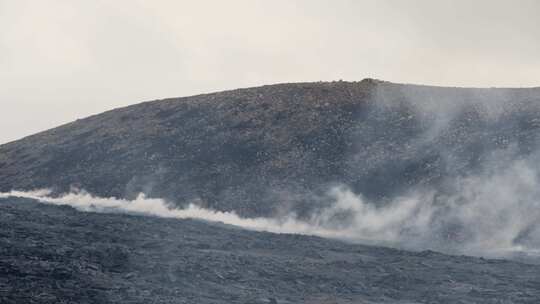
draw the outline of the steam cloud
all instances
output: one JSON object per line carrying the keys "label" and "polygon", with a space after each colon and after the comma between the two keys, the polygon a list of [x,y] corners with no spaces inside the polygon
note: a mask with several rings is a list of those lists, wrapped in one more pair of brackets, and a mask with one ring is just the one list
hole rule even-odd
{"label": "steam cloud", "polygon": [[[148,198],[142,193],[134,200],[95,197],[83,191],[78,191],[59,197],[51,197],[48,190],[27,192],[15,191],[0,194],[0,198],[12,196],[30,198],[46,203],[71,206],[81,211],[102,212],[122,212],[181,219],[188,218],[215,221],[261,231],[314,235],[344,239],[355,242],[382,244],[409,249],[432,249],[446,252],[490,256],[505,256],[516,253],[540,254],[540,158],[539,139],[534,128],[540,120],[540,102],[537,91],[526,91],[524,96],[514,98],[517,91],[508,90],[454,91],[449,89],[436,92],[424,87],[405,87],[389,85],[375,94],[375,103],[358,135],[359,145],[367,144],[369,149],[360,149],[351,158],[352,164],[365,159],[359,165],[363,171],[388,167],[414,159],[422,161],[423,151],[435,149],[441,160],[440,171],[445,180],[438,186],[415,186],[384,202],[367,200],[363,195],[355,193],[345,186],[334,187],[319,201],[329,202],[307,217],[298,218],[294,213],[268,218],[242,218],[235,213],[211,210],[192,204],[181,210],[163,199]],[[398,133],[398,137],[388,139],[386,135],[374,131],[390,128],[400,130],[408,128],[422,128],[418,134]],[[412,121],[404,126],[388,124],[395,121]],[[395,144],[396,148],[384,144]]]}
{"label": "steam cloud", "polygon": [[396,198],[388,204],[382,205],[366,201],[361,195],[356,195],[345,187],[336,187],[330,190],[327,197],[332,203],[316,212],[308,219],[300,220],[293,214],[276,218],[243,218],[232,212],[224,212],[206,209],[192,204],[183,209],[177,209],[162,199],[148,198],[141,194],[134,200],[95,197],[83,191],[73,192],[60,197],[51,197],[49,191],[43,190],[27,192],[15,191],[0,193],[0,197],[24,197],[51,204],[71,206],[81,211],[130,213],[180,219],[191,218],[225,223],[253,230],[323,236],[344,239],[355,242],[383,244],[412,249],[433,249],[447,252],[491,256],[502,256],[517,252],[535,254],[540,247],[540,185],[536,171],[524,160],[518,160],[479,175],[463,178],[455,182],[453,194],[449,195],[434,190],[412,191],[409,195]]}

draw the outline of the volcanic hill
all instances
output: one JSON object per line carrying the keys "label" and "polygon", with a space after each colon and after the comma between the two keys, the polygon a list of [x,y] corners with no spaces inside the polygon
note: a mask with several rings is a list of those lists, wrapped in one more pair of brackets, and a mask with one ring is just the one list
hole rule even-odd
{"label": "volcanic hill", "polygon": [[318,197],[334,185],[344,185],[374,201],[381,201],[419,187],[443,187],[447,178],[468,174],[480,165],[491,151],[512,147],[520,154],[527,155],[535,151],[540,133],[540,88],[520,89],[480,89],[435,87],[397,84],[370,79],[357,82],[326,82],[281,84],[146,102],[110,111],[83,119],[0,146],[0,190],[50,188],[57,193],[66,192],[75,186],[99,196],[132,198],[142,191],[152,197],[162,197],[181,205],[190,202],[220,210],[233,210],[245,216],[270,215],[285,207],[301,213],[313,207]]}

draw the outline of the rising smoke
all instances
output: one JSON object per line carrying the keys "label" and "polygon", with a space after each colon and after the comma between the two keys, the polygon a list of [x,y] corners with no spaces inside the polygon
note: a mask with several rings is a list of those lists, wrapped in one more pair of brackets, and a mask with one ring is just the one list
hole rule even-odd
{"label": "rising smoke", "polygon": [[344,186],[332,188],[324,199],[331,201],[329,206],[314,213],[310,218],[300,220],[294,214],[273,218],[243,218],[232,212],[224,212],[207,209],[191,204],[181,210],[162,199],[148,198],[141,194],[134,200],[95,197],[83,191],[77,191],[58,197],[51,197],[48,190],[26,192],[16,191],[0,193],[0,197],[24,197],[51,204],[71,206],[81,211],[96,212],[128,213],[180,219],[191,218],[225,223],[249,229],[279,233],[292,233],[337,238],[361,243],[382,244],[409,249],[433,249],[451,253],[460,253],[489,256],[504,256],[518,252],[534,254],[540,247],[540,183],[537,172],[528,164],[529,160],[516,160],[500,168],[487,170],[480,175],[466,177],[455,181],[451,195],[432,190],[412,191],[406,196],[396,198],[384,206],[367,201]]}
{"label": "rising smoke", "polygon": [[[381,185],[372,183],[374,191],[388,192],[385,201],[380,201],[348,185],[334,186],[322,197],[314,195],[305,197],[325,204],[307,216],[300,217],[288,211],[274,217],[244,218],[233,212],[225,212],[206,209],[193,203],[180,209],[173,203],[141,194],[134,200],[95,197],[84,191],[75,191],[62,196],[51,196],[49,191],[44,190],[28,192],[15,191],[0,194],[0,198],[13,196],[33,199],[46,203],[71,206],[81,211],[129,213],[182,219],[189,218],[220,222],[250,229],[280,233],[304,234],[343,239],[355,242],[388,245],[414,250],[431,249],[447,252],[489,256],[505,256],[516,253],[535,254],[540,251],[540,154],[536,129],[540,127],[540,101],[534,96],[540,96],[540,91],[520,91],[523,96],[515,96],[519,91],[508,90],[460,90],[388,85],[375,93],[373,106],[353,134],[352,139],[358,146],[348,161],[353,175],[363,182],[373,175],[381,175],[385,177]],[[400,179],[403,172],[394,169],[404,164],[421,164],[424,169],[408,179]],[[398,192],[390,193],[396,185],[403,188]],[[420,182],[407,184],[411,180]]]}

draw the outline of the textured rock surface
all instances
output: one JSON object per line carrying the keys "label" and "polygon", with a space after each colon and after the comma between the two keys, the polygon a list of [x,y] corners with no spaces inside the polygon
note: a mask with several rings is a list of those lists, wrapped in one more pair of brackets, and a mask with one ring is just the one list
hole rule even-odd
{"label": "textured rock surface", "polygon": [[[306,193],[327,189],[329,183],[344,183],[365,194],[377,197],[398,192],[407,186],[437,181],[442,176],[473,166],[484,150],[516,142],[524,147],[536,142],[539,113],[540,90],[483,90],[436,88],[398,85],[366,80],[358,83],[335,82],[331,83],[286,84],[144,103],[91,117],[0,147],[0,188],[5,191],[15,188],[55,187],[60,191],[67,191],[70,186],[78,186],[101,196],[129,196],[141,191],[181,203],[194,199],[218,209],[235,210],[244,214],[269,214],[280,201],[297,196],[301,201]],[[515,106],[500,120],[490,121],[480,103],[511,100]],[[448,117],[438,117],[437,106],[451,108],[454,112],[446,129],[423,143],[419,143],[438,121]],[[457,159],[457,166],[446,166],[441,150]],[[433,103],[423,107],[431,98]]]}
{"label": "textured rock surface", "polygon": [[[483,187],[490,203],[496,198],[500,212],[485,218],[487,234],[507,233],[496,224],[508,223],[511,245],[537,234],[537,179],[540,173],[540,89],[467,89],[401,85],[371,80],[354,82],[283,84],[143,103],[94,116],[0,146],[0,190],[50,188],[59,193],[78,187],[100,196],[132,197],[140,192],[181,204],[195,200],[200,205],[221,210],[233,210],[245,216],[269,215],[286,206],[302,214],[324,202],[320,195],[336,184],[344,184],[378,205],[413,190],[426,189],[435,193],[431,205],[475,203],[478,193],[472,191],[471,202],[452,200],[459,177],[476,176],[479,181],[505,171],[499,168],[517,162],[524,171]],[[415,252],[350,244],[313,237],[252,232],[222,225],[190,220],[172,220],[116,214],[80,213],[69,207],[50,206],[23,199],[0,199],[0,303],[405,303],[538,303],[540,299],[540,266],[509,261],[445,255],[429,251]],[[463,218],[443,217],[449,209],[440,208],[445,242],[453,238],[453,231],[470,231],[460,228]],[[515,192],[494,191],[520,177]],[[515,215],[531,215],[523,226],[511,225]],[[540,243],[534,236],[526,243],[535,249]],[[487,213],[493,205],[479,204]],[[516,206],[522,208],[516,213],[507,212]]]}
{"label": "textured rock surface", "polygon": [[356,245],[314,237],[253,232],[222,225],[190,220],[178,220],[115,214],[82,213],[68,207],[39,204],[28,199],[0,199],[0,303],[537,303],[540,299],[540,266],[508,261],[445,255],[429,251],[413,253],[394,249]]}
{"label": "textured rock surface", "polygon": [[396,195],[411,187],[440,185],[444,179],[470,172],[494,150],[512,147],[524,154],[536,151],[540,124],[540,89],[470,89],[430,87],[392,84],[368,79],[358,82],[309,83],[275,85],[142,103],[87,118],[17,141],[0,146],[0,190],[52,187],[61,193],[73,186],[80,187],[100,196],[132,197],[141,191],[153,196],[166,198],[179,204],[197,199],[200,204],[223,210],[235,210],[244,215],[269,215],[280,205],[293,206],[301,211],[314,202],[311,195],[325,191],[335,183],[348,185],[356,192],[377,200]]}
{"label": "textured rock surface", "polygon": [[220,209],[233,209],[253,214],[269,213],[278,192],[287,189],[300,189],[336,180],[342,171],[342,158],[347,147],[345,132],[354,122],[356,111],[361,108],[369,92],[369,84],[337,83],[285,84],[144,103],[80,120],[0,147],[0,189],[50,187],[66,192],[73,184],[101,196],[129,196],[141,191],[157,196],[167,197],[180,203],[193,199],[199,199]]}

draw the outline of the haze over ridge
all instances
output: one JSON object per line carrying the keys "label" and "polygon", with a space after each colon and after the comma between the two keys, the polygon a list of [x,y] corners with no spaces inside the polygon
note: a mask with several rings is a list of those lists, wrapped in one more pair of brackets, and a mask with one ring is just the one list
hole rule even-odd
{"label": "haze over ridge", "polygon": [[58,196],[78,188],[103,198],[134,200],[143,192],[148,198],[162,199],[178,208],[185,208],[190,204],[215,212],[234,213],[244,219],[267,218],[279,230],[279,223],[291,219],[325,235],[330,228],[339,237],[392,242],[417,248],[435,248],[449,252],[462,251],[472,254],[498,253],[519,248],[533,252],[540,243],[540,235],[537,231],[538,175],[540,112],[540,88],[516,89],[476,89],[397,84],[373,79],[357,82],[289,83],[147,102],[106,112],[0,146],[0,192],[49,188]]}

